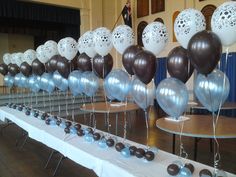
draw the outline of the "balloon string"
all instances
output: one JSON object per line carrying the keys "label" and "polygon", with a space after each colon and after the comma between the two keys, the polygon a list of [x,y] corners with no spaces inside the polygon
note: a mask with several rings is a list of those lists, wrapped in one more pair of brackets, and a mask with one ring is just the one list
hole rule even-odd
{"label": "balloon string", "polygon": [[58,107],[59,117],[61,115],[61,111],[60,102],[60,91],[59,90],[57,91],[58,97]]}
{"label": "balloon string", "polygon": [[38,95],[39,94],[35,93],[36,97],[36,105],[38,105]]}
{"label": "balloon string", "polygon": [[188,154],[185,150],[184,145],[182,141],[182,137],[184,125],[184,121],[183,121],[179,123],[179,127],[180,133],[179,139],[180,143],[179,154],[180,157],[186,159],[188,158]]}
{"label": "balloon string", "polygon": [[75,105],[75,96],[73,96],[72,99],[72,103],[73,107],[72,112],[72,119],[74,123],[75,121],[75,117],[74,113]]}
{"label": "balloon string", "polygon": [[128,99],[126,96],[125,103],[124,117],[124,132],[123,137],[123,141],[124,143],[127,138],[127,109]]}
{"label": "balloon string", "polygon": [[44,109],[46,107],[45,100],[45,91],[43,91],[43,99]]}
{"label": "balloon string", "polygon": [[92,113],[93,127],[94,132],[96,129],[96,122],[95,111],[94,100],[94,96],[91,97]]}
{"label": "balloon string", "polygon": [[149,136],[149,131],[148,118],[147,107],[145,110],[145,116],[146,130],[146,146],[148,150],[149,148],[149,142],[148,144]]}
{"label": "balloon string", "polygon": [[68,92],[67,91],[63,94],[65,94],[66,100],[66,119],[67,119],[69,114],[68,111]]}
{"label": "balloon string", "polygon": [[49,104],[50,114],[52,114],[52,109],[51,106],[52,108],[51,99],[51,94],[49,92]]}

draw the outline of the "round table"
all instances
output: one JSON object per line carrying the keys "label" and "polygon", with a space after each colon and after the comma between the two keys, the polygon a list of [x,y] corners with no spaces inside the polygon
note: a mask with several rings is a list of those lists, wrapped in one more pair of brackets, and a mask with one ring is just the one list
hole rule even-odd
{"label": "round table", "polygon": [[135,111],[139,109],[139,107],[134,103],[130,102],[126,103],[114,102],[94,102],[96,103],[91,103],[82,105],[82,107],[80,107],[81,110],[86,112],[93,113],[102,113],[106,115],[112,113],[116,114],[116,136],[117,134],[118,116],[119,113],[126,112]]}
{"label": "round table", "polygon": [[[186,115],[186,117],[191,118],[185,121],[184,120],[184,124],[182,134],[184,136],[194,137],[195,138],[194,159],[195,160],[196,160],[197,152],[197,143],[200,138],[214,138],[213,131],[213,125],[212,116],[210,115]],[[231,118],[223,116],[220,116],[218,120],[216,131],[216,138],[236,138],[236,127],[235,129],[236,122],[236,118]],[[180,135],[181,131],[180,127],[183,122],[176,122],[168,120],[164,118],[161,118],[156,121],[156,126],[160,129],[169,133],[173,134],[173,145],[172,150],[174,154],[175,151],[175,135]]]}

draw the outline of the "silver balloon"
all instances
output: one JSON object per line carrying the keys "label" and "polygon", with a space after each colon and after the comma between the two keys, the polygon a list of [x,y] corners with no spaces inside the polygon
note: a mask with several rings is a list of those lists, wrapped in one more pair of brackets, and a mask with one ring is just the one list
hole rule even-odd
{"label": "silver balloon", "polygon": [[95,95],[95,94],[98,90],[99,86],[99,79],[93,72],[87,71],[83,73],[82,74],[80,80],[82,90],[84,94],[91,97]]}
{"label": "silver balloon", "polygon": [[40,76],[33,75],[29,77],[28,81],[28,85],[31,90],[31,91],[36,93],[39,92],[40,88],[39,82],[40,80]]}
{"label": "silver balloon", "polygon": [[201,74],[198,74],[196,81],[195,80],[194,91],[196,96],[202,105],[206,107],[210,112],[214,112],[218,110],[220,105],[224,103],[228,96],[229,95],[230,85],[229,81],[226,75],[221,71],[217,69],[215,69],[212,73],[208,74],[207,77]]}
{"label": "silver balloon", "polygon": [[155,95],[155,90],[153,86],[151,88],[146,85],[141,81],[137,78],[135,78],[132,82],[131,88],[131,92],[132,96],[134,99],[135,103],[139,105],[142,109],[146,109],[148,106],[153,105],[153,103]]}
{"label": "silver balloon", "polygon": [[105,90],[107,95],[113,97],[118,100],[121,101],[125,101],[125,100],[129,93],[130,89],[130,79],[128,73],[125,72],[125,71],[118,69],[116,70],[114,70],[109,73],[104,82],[104,84]]}
{"label": "silver balloon", "polygon": [[172,117],[177,119],[186,109],[188,102],[189,97],[188,93],[187,88],[184,83],[177,79],[173,78],[167,78],[160,82],[160,83],[157,88],[156,93],[156,97],[157,101],[160,106],[166,113]]}
{"label": "silver balloon", "polygon": [[72,71],[69,76],[68,79],[68,83],[71,93],[75,96],[76,96],[81,93],[82,93],[82,91],[80,83],[80,79],[82,72],[77,70],[73,71]]}
{"label": "silver balloon", "polygon": [[4,78],[4,85],[6,85],[6,86],[11,88],[13,86],[14,82],[14,78],[10,75],[5,75]]}

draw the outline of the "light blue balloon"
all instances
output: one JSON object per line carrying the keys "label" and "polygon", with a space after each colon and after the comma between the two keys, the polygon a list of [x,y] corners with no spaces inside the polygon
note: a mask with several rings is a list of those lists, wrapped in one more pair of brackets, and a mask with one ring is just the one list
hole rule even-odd
{"label": "light blue balloon", "polygon": [[48,81],[48,85],[46,89],[46,90],[48,93],[52,93],[55,89],[55,85],[51,77]]}
{"label": "light blue balloon", "polygon": [[134,100],[137,105],[143,109],[145,109],[151,105],[152,105],[154,100],[155,94],[155,90],[154,88],[150,88],[137,78],[135,78],[132,82],[131,89],[131,93]]}
{"label": "light blue balloon", "polygon": [[73,134],[77,134],[77,132],[76,128],[72,126],[71,128],[70,126],[70,133]]}
{"label": "light blue balloon", "polygon": [[32,75],[31,75],[28,80],[28,85],[31,90],[31,91],[36,93],[39,92],[40,88],[39,82],[40,80],[40,76]]}
{"label": "light blue balloon", "polygon": [[[20,78],[22,73],[19,73],[15,75],[14,78],[14,85],[18,87],[19,86]],[[10,76],[10,75],[9,74],[9,76]]]}
{"label": "light blue balloon", "polygon": [[168,78],[161,81],[156,90],[156,97],[157,101],[160,106],[166,113],[172,117],[177,118],[182,115],[183,112],[185,111],[188,104],[188,101],[189,97],[187,88],[184,83],[177,79],[173,78]]}
{"label": "light blue balloon", "polygon": [[82,72],[78,70],[74,70],[76,71],[72,71],[69,76],[68,79],[68,83],[70,90],[73,95],[73,96],[77,96],[78,94],[82,93],[82,91],[80,83],[80,79]]}
{"label": "light blue balloon", "polygon": [[108,148],[107,143],[106,145],[106,140],[107,139],[103,138],[99,140],[98,143],[99,147],[103,149]]}
{"label": "light blue balloon", "polygon": [[55,85],[52,79],[52,74],[48,73],[45,73],[41,76],[40,81],[40,88],[43,90],[47,91],[48,93],[52,93],[54,91],[55,87]]}
{"label": "light blue balloon", "polygon": [[128,147],[126,147],[122,149],[121,153],[123,157],[128,158],[131,156],[130,151]]}
{"label": "light blue balloon", "polygon": [[94,140],[93,135],[89,133],[90,134],[85,134],[84,138],[85,140],[86,141],[92,143],[90,142],[94,142]]}
{"label": "light blue balloon", "polygon": [[125,101],[125,100],[129,93],[130,89],[130,84],[131,82],[128,73],[120,69],[117,69],[110,72],[105,79],[104,84],[105,90],[107,95],[120,101]]}
{"label": "light blue balloon", "polygon": [[208,74],[207,77],[201,74],[198,74],[196,81],[195,80],[194,91],[196,96],[202,105],[207,108],[210,112],[214,112],[218,110],[221,103],[222,105],[226,100],[229,94],[230,88],[230,84],[228,79],[226,75],[221,71],[217,69],[215,69],[212,73]]}
{"label": "light blue balloon", "polygon": [[59,88],[60,84],[61,84],[63,76],[62,78],[61,74],[57,71],[56,70],[53,74],[52,78],[55,85],[55,86]]}
{"label": "light blue balloon", "polygon": [[179,172],[178,177],[191,177],[192,175],[191,171],[187,168],[186,167],[182,167],[184,168],[181,168]]}
{"label": "light blue balloon", "polygon": [[5,75],[4,78],[4,85],[6,85],[6,86],[11,88],[14,84],[14,77],[13,77],[10,75]]}
{"label": "light blue balloon", "polygon": [[214,177],[227,177],[227,175],[225,171],[221,170],[217,170],[215,174],[214,173]]}
{"label": "light blue balloon", "polygon": [[[67,79],[62,77],[61,82],[61,83],[58,87],[61,91],[65,92],[68,88],[68,80]],[[54,81],[54,83],[55,83],[55,82]]]}
{"label": "light blue balloon", "polygon": [[65,120],[62,120],[61,124],[60,122],[60,127],[64,129],[65,127],[66,129]]}
{"label": "light blue balloon", "polygon": [[28,81],[27,77],[22,74],[20,75],[20,79],[18,85],[18,86],[22,88],[27,88],[28,86]]}
{"label": "light blue balloon", "polygon": [[97,91],[98,91],[99,87],[99,79],[93,72],[87,71],[85,72],[83,72],[81,76],[80,81],[81,87],[84,94],[90,97],[94,96]]}

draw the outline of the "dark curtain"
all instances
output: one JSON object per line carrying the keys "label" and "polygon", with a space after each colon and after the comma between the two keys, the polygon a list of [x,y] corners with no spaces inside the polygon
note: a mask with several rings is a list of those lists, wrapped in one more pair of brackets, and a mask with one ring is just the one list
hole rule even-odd
{"label": "dark curtain", "polygon": [[[226,55],[225,53],[223,54],[221,59],[220,70],[222,70],[227,76],[229,80],[230,84],[230,92],[227,101],[230,102],[236,102],[236,54],[234,51],[233,53],[229,53],[227,63],[226,62]],[[222,114],[227,116],[231,116],[235,117],[236,115],[236,110],[229,110],[225,111],[222,111]],[[226,64],[226,68],[225,66]]]}
{"label": "dark curtain", "polygon": [[41,4],[37,4],[26,2],[21,2],[13,0],[1,0],[0,7],[0,32],[5,33],[23,34],[28,35],[33,35],[35,40],[35,48],[43,43],[48,40],[53,40],[57,41],[64,37],[68,37],[69,36],[75,38],[73,39],[78,39],[80,35],[80,11],[78,10],[65,8],[46,5]]}
{"label": "dark curtain", "polygon": [[156,87],[163,79],[165,79],[167,76],[167,69],[166,62],[166,58],[158,58],[156,61],[157,68],[156,71],[154,79]]}

